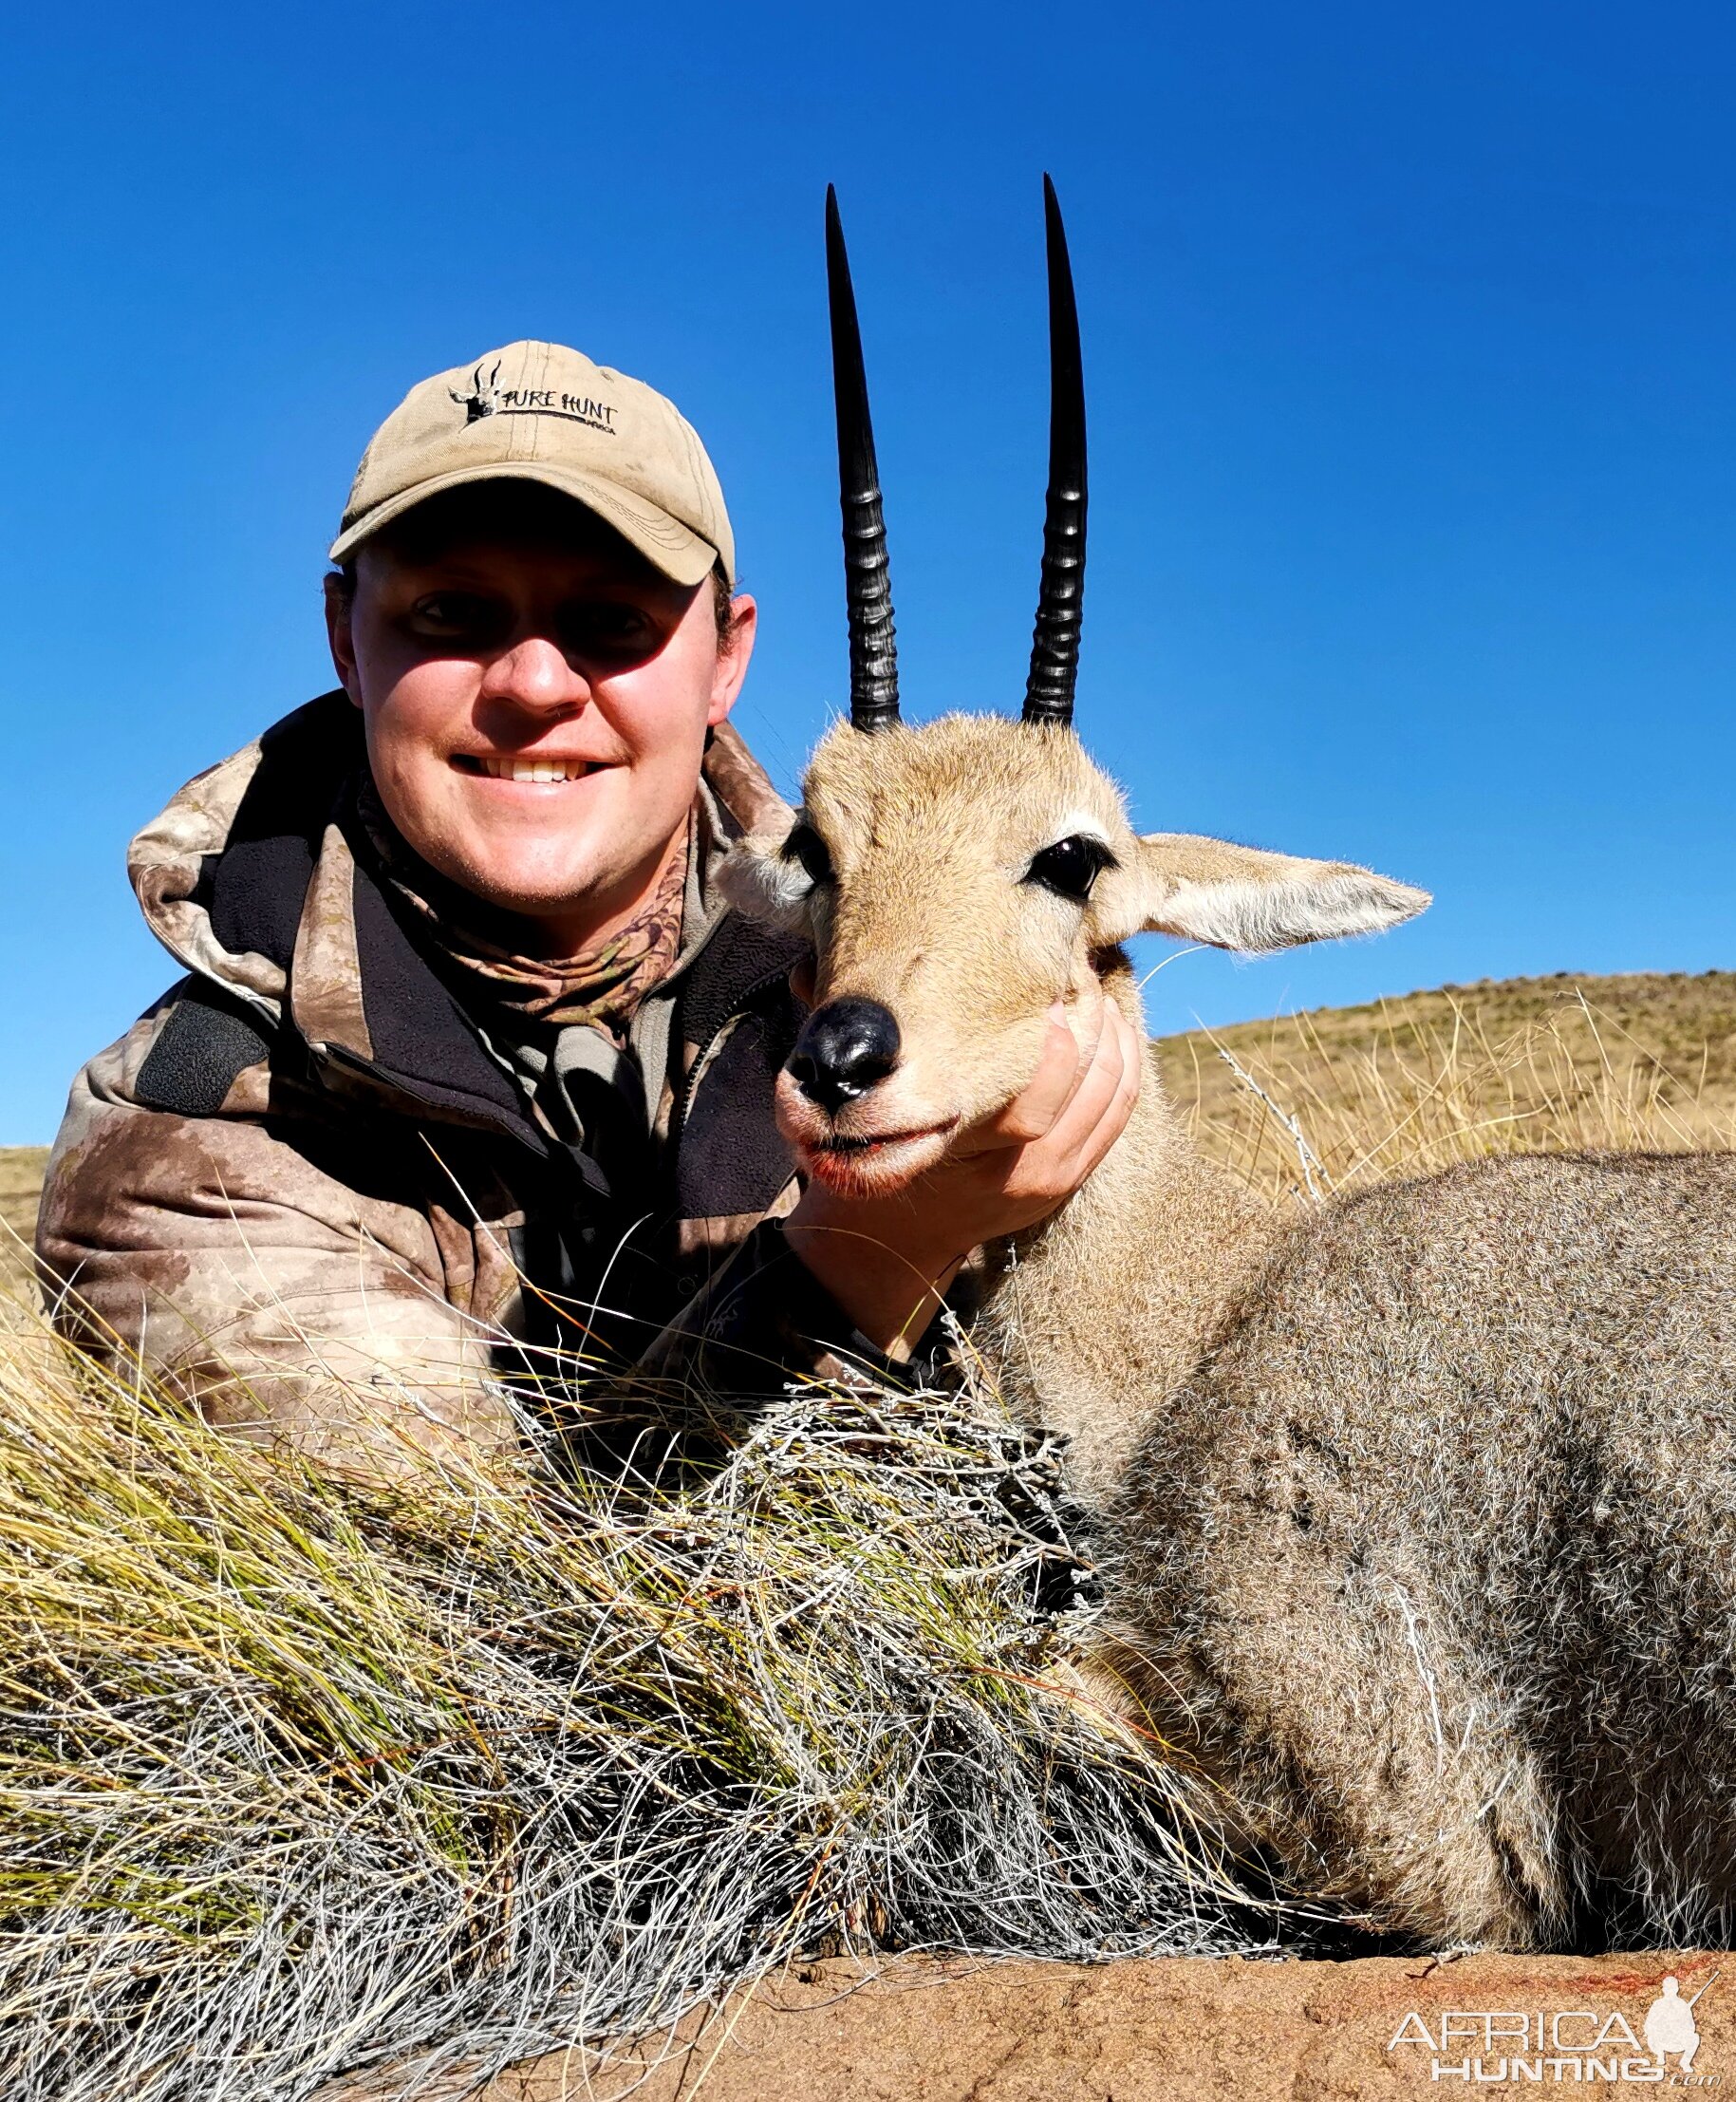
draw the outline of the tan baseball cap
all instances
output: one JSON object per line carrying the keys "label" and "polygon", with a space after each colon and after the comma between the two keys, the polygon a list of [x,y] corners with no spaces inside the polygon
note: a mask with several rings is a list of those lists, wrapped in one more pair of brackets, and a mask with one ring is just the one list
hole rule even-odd
{"label": "tan baseball cap", "polygon": [[462,484],[505,479],[534,480],[571,497],[615,529],[658,570],[681,584],[698,585],[720,557],[732,587],[736,572],[733,535],[716,472],[696,433],[668,400],[646,385],[557,344],[522,340],[417,385],[376,432],[363,457],[329,559],[341,563],[367,537],[429,497]]}

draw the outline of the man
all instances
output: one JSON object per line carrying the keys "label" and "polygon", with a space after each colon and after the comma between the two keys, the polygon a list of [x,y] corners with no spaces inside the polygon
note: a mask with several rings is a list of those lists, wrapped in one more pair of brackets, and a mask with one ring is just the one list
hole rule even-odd
{"label": "man", "polygon": [[576,1361],[597,1373],[703,1350],[707,1377],[746,1393],[847,1360],[887,1376],[935,1342],[940,1297],[972,1246],[1042,1216],[1083,1180],[1124,1126],[1137,1050],[1113,1009],[1082,1045],[1057,1019],[1041,1071],[973,1158],[938,1170],[918,1203],[849,1204],[796,1184],[772,1117],[772,1085],[800,1021],[801,952],[718,907],[713,873],[731,837],[762,816],[775,792],[726,722],[752,658],[757,610],[735,586],[735,543],[715,473],[697,436],[663,397],[565,347],[524,341],[416,386],[367,446],[332,552],[327,612],[339,685],[187,786],[133,843],[128,867],[147,922],[189,974],[77,1079],[48,1171],[37,1247],[68,1326],[91,1342],[134,1353],[218,1423],[295,1444],[326,1463],[386,1474],[456,1446],[496,1451],[518,1437],[510,1388],[568,1392]]}

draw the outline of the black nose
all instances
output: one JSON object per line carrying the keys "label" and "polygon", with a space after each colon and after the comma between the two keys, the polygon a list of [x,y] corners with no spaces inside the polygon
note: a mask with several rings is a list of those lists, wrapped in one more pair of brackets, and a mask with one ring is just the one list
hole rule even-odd
{"label": "black nose", "polygon": [[808,1017],[786,1066],[807,1098],[831,1113],[868,1091],[894,1068],[900,1045],[900,1033],[894,1016],[878,1003],[846,997],[827,1003]]}

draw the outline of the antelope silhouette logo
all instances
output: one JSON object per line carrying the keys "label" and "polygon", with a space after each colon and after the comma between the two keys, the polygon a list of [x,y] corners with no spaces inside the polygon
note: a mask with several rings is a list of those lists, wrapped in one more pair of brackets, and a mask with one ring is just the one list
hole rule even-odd
{"label": "antelope silhouette logo", "polygon": [[500,366],[498,359],[484,382],[480,362],[473,374],[472,388],[468,395],[460,393],[455,388],[449,390],[452,400],[466,409],[467,425],[496,412],[496,385]]}
{"label": "antelope silhouette logo", "polygon": [[497,359],[484,381],[480,363],[475,370],[469,394],[449,388],[450,397],[466,410],[467,425],[495,415],[550,415],[579,422],[607,435],[615,436],[616,406],[598,398],[551,387],[534,387],[520,384],[504,387],[497,385],[501,362]]}

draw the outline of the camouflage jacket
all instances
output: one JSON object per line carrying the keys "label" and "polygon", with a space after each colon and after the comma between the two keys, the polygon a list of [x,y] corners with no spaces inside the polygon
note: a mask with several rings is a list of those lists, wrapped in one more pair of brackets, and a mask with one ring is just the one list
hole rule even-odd
{"label": "camouflage jacket", "polygon": [[[599,1370],[645,1356],[672,1362],[668,1333],[721,1345],[733,1386],[775,1393],[790,1374],[824,1368],[829,1344],[872,1363],[877,1357],[783,1248],[773,1221],[797,1192],[772,1115],[772,1085],[802,1016],[787,982],[798,947],[728,912],[693,914],[675,970],[643,1003],[666,1081],[641,1146],[625,1150],[561,1143],[532,1114],[522,1086],[485,1041],[374,859],[354,806],[364,759],[359,714],[337,693],[309,704],[186,787],[133,843],[128,867],[148,924],[189,973],[76,1079],[47,1173],[38,1233],[38,1260],[65,1326],[99,1347],[135,1353],[216,1421],[291,1440],[323,1459],[388,1472],[398,1457],[459,1439],[497,1447],[516,1435],[503,1381],[534,1382],[553,1348],[581,1350]],[[707,756],[698,890],[730,835],[753,824],[773,789],[737,738],[721,730]]]}

